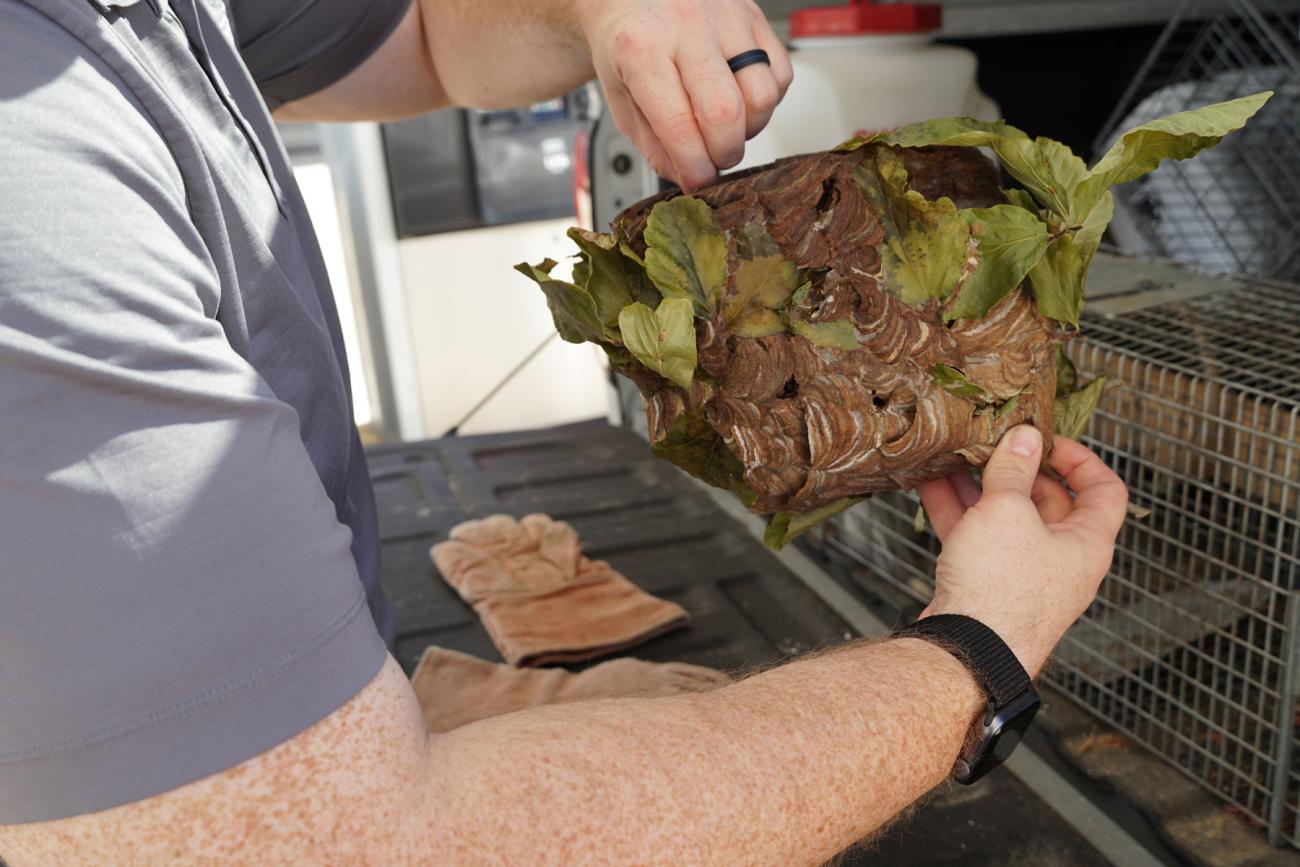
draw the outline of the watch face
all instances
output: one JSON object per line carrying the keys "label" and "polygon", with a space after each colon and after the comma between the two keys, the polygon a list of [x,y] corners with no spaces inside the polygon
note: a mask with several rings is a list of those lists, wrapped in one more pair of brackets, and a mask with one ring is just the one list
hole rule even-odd
{"label": "watch face", "polygon": [[985,756],[984,761],[992,761],[994,766],[999,765],[1009,757],[1023,739],[1037,711],[1036,704],[1032,709],[1009,721],[995,738]]}
{"label": "watch face", "polygon": [[1008,758],[1023,739],[1040,705],[1039,696],[1030,689],[1000,709],[991,709],[985,720],[984,731],[980,741],[969,756],[964,757],[955,769],[957,781],[966,784],[973,783],[1001,764]]}

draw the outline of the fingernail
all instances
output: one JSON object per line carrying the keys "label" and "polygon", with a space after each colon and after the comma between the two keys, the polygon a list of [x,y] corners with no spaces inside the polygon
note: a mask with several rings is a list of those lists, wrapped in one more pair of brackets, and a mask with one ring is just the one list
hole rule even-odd
{"label": "fingernail", "polygon": [[1035,426],[1023,425],[1012,430],[1010,434],[1010,450],[1015,454],[1026,457],[1031,457],[1037,454],[1042,444],[1042,435]]}

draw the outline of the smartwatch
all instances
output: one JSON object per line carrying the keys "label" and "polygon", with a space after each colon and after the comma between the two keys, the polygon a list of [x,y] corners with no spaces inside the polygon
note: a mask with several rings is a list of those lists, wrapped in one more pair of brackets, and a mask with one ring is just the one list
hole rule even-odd
{"label": "smartwatch", "polygon": [[930,641],[958,658],[971,672],[987,697],[987,709],[978,722],[978,738],[957,761],[953,773],[956,782],[968,785],[977,781],[1004,762],[1023,738],[1041,703],[1030,677],[1013,652],[992,629],[976,619],[962,615],[944,614],[925,618],[894,632],[894,638],[912,637]]}

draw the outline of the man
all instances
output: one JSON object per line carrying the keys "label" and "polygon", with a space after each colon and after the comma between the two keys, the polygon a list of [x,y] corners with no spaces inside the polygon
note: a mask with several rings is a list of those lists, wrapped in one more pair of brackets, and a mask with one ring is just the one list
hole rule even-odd
{"label": "man", "polygon": [[[11,865],[132,864],[820,863],[877,828],[946,777],[986,697],[962,661],[917,637],[857,645],[775,669],[705,695],[582,703],[527,711],[429,737],[409,685],[384,646],[393,624],[377,580],[374,503],[350,414],[341,342],[322,263],[263,99],[285,119],[393,118],[452,104],[502,108],[554,96],[597,74],[615,117],[659,171],[694,189],[737,161],[790,82],[789,58],[749,0],[0,0],[0,667],[0,853]],[[930,483],[922,493],[944,548],[931,613],[957,612],[986,622],[1032,674],[1097,591],[1125,510],[1124,485],[1083,446],[1059,440],[1050,462],[1077,494],[1038,474],[1044,443],[1032,428],[1016,428],[998,448],[978,490],[968,477]],[[727,60],[758,47],[771,59],[732,74]]]}

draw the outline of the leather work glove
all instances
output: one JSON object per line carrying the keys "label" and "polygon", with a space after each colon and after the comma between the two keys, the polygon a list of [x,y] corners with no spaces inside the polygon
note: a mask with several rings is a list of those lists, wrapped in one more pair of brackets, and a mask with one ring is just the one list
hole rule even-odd
{"label": "leather work glove", "polygon": [[601,698],[654,697],[709,690],[729,683],[729,677],[717,670],[681,663],[658,664],[627,658],[614,659],[577,674],[560,669],[522,669],[490,662],[469,655],[437,647],[427,647],[411,679],[430,733],[441,733],[483,719],[541,705]]}
{"label": "leather work glove", "polygon": [[687,612],[679,606],[645,593],[603,561],[592,561],[582,555],[580,543],[573,527],[536,513],[519,520],[502,514],[463,523],[452,529],[449,540],[433,546],[429,554],[443,577],[477,612],[499,651],[509,664],[532,666],[588,660],[631,647],[685,624]]}

